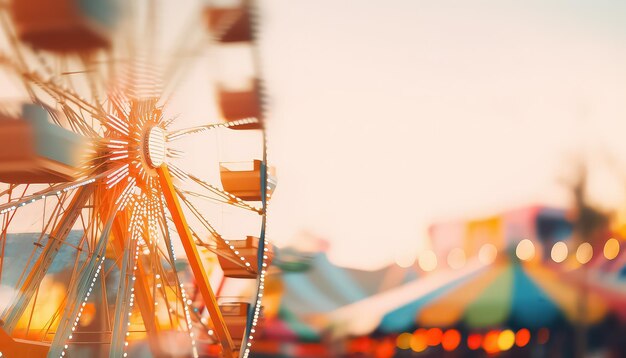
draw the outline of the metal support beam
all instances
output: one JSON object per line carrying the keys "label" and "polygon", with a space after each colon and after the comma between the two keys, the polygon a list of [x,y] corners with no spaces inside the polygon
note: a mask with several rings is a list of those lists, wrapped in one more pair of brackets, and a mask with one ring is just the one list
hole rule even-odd
{"label": "metal support beam", "polygon": [[229,332],[218,305],[217,300],[209,283],[208,277],[190,231],[174,187],[167,167],[164,165],[157,169],[159,179],[164,197],[180,238],[190,266],[194,275],[196,282],[204,300],[214,326],[216,334],[222,345],[223,353],[224,357],[235,357],[238,355],[234,351],[234,346]]}

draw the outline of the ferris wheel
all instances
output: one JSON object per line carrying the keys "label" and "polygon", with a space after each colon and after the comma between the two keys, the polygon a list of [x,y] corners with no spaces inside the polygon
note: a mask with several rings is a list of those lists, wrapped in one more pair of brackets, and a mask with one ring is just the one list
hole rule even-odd
{"label": "ferris wheel", "polygon": [[[265,235],[267,206],[276,183],[273,169],[268,166],[258,66],[253,31],[254,7],[247,1],[217,5],[195,2],[88,0],[13,0],[0,3],[0,159],[0,357],[129,356],[248,356],[261,319],[264,282],[274,252]],[[225,286],[238,287],[239,297],[224,297]]]}

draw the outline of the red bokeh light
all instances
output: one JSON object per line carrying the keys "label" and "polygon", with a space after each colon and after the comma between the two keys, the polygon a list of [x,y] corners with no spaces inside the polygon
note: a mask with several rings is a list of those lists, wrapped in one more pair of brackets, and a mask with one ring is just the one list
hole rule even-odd
{"label": "red bokeh light", "polygon": [[448,351],[452,351],[456,349],[459,345],[461,340],[461,335],[458,331],[454,329],[450,329],[445,332],[442,337],[442,345],[444,350]]}
{"label": "red bokeh light", "polygon": [[375,353],[375,357],[378,358],[390,358],[394,356],[395,352],[395,345],[393,341],[389,339],[386,339],[382,341],[376,346]]}
{"label": "red bokeh light", "polygon": [[427,331],[427,344],[430,346],[435,346],[440,344],[441,342],[442,336],[443,334],[441,329],[439,328],[432,328]]}
{"label": "red bokeh light", "polygon": [[521,328],[516,334],[515,339],[515,343],[518,347],[522,347],[526,346],[529,342],[531,336],[529,330],[525,328]]}
{"label": "red bokeh light", "polygon": [[467,344],[468,348],[472,350],[476,350],[480,348],[482,343],[482,337],[480,334],[474,333],[475,334],[470,334],[467,338]]}

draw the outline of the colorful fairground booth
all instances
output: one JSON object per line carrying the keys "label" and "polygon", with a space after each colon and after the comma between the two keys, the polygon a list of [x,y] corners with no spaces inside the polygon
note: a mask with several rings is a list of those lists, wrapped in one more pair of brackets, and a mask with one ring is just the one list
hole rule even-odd
{"label": "colorful fairground booth", "polygon": [[403,269],[395,265],[373,272],[339,268],[331,264],[322,252],[312,256],[310,270],[284,274],[278,308],[267,321],[266,332],[257,348],[258,354],[269,356],[280,354],[284,356],[374,356],[378,357],[450,354],[454,356],[490,355],[508,352],[523,355],[572,355],[574,350],[592,352],[616,350],[622,342],[616,338],[626,320],[626,253],[619,248],[624,244],[617,233],[605,228],[593,244],[575,240],[574,227],[565,210],[533,206],[478,220],[454,221],[432,225],[430,229],[431,249],[420,256],[413,268]]}

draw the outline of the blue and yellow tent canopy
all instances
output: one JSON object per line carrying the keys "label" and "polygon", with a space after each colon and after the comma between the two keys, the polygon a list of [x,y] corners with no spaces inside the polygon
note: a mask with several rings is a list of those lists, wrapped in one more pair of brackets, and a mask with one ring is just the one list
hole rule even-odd
{"label": "blue and yellow tent canopy", "polygon": [[[417,273],[413,270],[401,270],[397,267],[392,266],[374,271],[367,271],[338,267],[329,261],[324,252],[314,254],[311,258],[310,269],[303,272],[286,272],[281,275],[285,286],[281,304],[296,315],[311,315],[330,312],[346,305],[351,304],[391,288],[395,285],[401,285],[416,279]],[[388,285],[390,279],[394,280],[394,284]]]}

